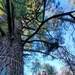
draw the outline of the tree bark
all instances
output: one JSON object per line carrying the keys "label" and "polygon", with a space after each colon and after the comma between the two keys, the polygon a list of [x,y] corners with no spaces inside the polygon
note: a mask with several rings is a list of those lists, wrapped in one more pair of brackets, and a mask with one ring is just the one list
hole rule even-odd
{"label": "tree bark", "polygon": [[23,72],[23,55],[21,41],[20,36],[21,35],[17,34],[15,35],[13,40],[10,40],[10,37],[7,35],[3,36],[5,37],[0,37],[0,75],[24,75]]}

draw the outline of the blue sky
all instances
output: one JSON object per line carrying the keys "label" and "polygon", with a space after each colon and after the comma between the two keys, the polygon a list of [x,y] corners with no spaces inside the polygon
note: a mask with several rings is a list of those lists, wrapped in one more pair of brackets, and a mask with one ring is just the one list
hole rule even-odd
{"label": "blue sky", "polygon": [[70,0],[56,0],[54,1],[59,1],[60,2],[60,6],[62,6],[66,12],[70,11],[73,5],[73,3],[72,2],[68,4],[68,1]]}

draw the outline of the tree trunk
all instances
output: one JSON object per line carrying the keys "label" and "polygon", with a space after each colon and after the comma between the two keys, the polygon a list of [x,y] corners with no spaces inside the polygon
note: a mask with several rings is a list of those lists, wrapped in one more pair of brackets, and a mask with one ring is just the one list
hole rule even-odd
{"label": "tree trunk", "polygon": [[0,75],[24,75],[23,72],[23,56],[21,55],[23,55],[21,42],[20,35],[16,34],[13,40],[11,41],[9,36],[7,35],[3,36],[5,37],[0,37]]}

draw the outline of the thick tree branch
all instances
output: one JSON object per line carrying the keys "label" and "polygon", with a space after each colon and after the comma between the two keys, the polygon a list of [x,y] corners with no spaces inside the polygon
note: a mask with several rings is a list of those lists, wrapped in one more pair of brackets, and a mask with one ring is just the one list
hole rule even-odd
{"label": "thick tree branch", "polygon": [[54,18],[58,18],[59,17],[68,15],[74,12],[75,12],[75,10],[73,11],[64,13],[55,15],[48,18],[42,22],[35,32],[31,35],[24,41],[23,45],[23,47],[25,43],[36,34],[45,23],[50,20]]}

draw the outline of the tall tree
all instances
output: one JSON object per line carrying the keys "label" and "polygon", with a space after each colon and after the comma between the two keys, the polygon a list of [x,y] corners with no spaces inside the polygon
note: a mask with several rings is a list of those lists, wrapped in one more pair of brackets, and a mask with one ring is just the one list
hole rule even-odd
{"label": "tall tree", "polygon": [[[60,6],[60,2],[56,2],[55,0],[38,0],[11,0],[9,5],[5,6],[6,4],[6,0],[2,0],[0,1],[3,7],[1,8],[0,9],[6,13],[10,19],[8,17],[8,23],[11,23],[7,25],[9,33],[8,31],[7,33],[3,30],[1,30],[3,27],[2,25],[2,28],[0,30],[1,33],[4,31],[6,33],[4,37],[0,37],[1,41],[0,42],[1,58],[5,59],[3,60],[1,59],[0,61],[4,63],[1,65],[1,69],[2,71],[2,67],[4,71],[3,65],[7,68],[5,63],[4,62],[8,61],[10,62],[9,65],[11,69],[10,73],[14,74],[13,75],[17,74],[18,75],[22,73],[23,69],[23,54],[26,58],[28,54],[29,55],[32,55],[37,53],[41,53],[47,55],[45,56],[49,55],[54,58],[59,57],[58,55],[56,56],[51,53],[53,53],[57,52],[57,54],[59,53],[59,49],[63,49],[64,50],[62,47],[64,43],[63,36],[63,31],[62,29],[66,30],[65,27],[65,22],[71,22],[72,24],[75,23],[75,19],[73,14],[75,11],[65,12],[64,11]],[[8,13],[8,11],[6,11],[8,7],[10,7],[9,10],[12,14]],[[13,33],[14,30],[14,36],[10,37],[8,34],[8,33],[12,35]],[[16,70],[19,68],[14,67],[16,66],[19,67],[20,71]],[[2,75],[3,70],[1,73],[1,75]],[[14,24],[15,22],[15,26],[13,26]],[[13,65],[14,63],[14,66],[10,66]],[[9,0],[7,0],[8,3]],[[62,55],[62,50],[61,53]],[[10,60],[7,59],[9,58]],[[21,63],[22,65],[19,64]],[[14,13],[13,11],[14,9]],[[21,68],[22,66],[22,70]],[[68,24],[69,26],[69,23]]]}
{"label": "tall tree", "polygon": [[[6,33],[5,31],[5,36],[1,37],[0,38],[1,42],[0,40],[0,64],[1,62],[0,67],[0,75],[9,75],[7,74],[12,75],[23,75],[23,54],[21,42],[20,33],[18,34],[17,30],[18,32],[19,30],[18,31],[16,27],[15,26],[15,30],[13,30],[13,26],[12,25],[14,24],[12,20],[15,19],[13,17],[11,18],[12,13],[13,15],[13,8],[11,12],[10,10],[12,6],[11,7],[11,2],[8,0],[6,0],[6,6],[7,14],[6,12],[8,19],[7,17],[8,24],[7,22],[8,26],[8,31],[10,32]],[[12,39],[12,30],[15,31],[15,33]],[[3,30],[2,32],[2,28],[1,30],[0,28],[2,35],[4,35]]]}

